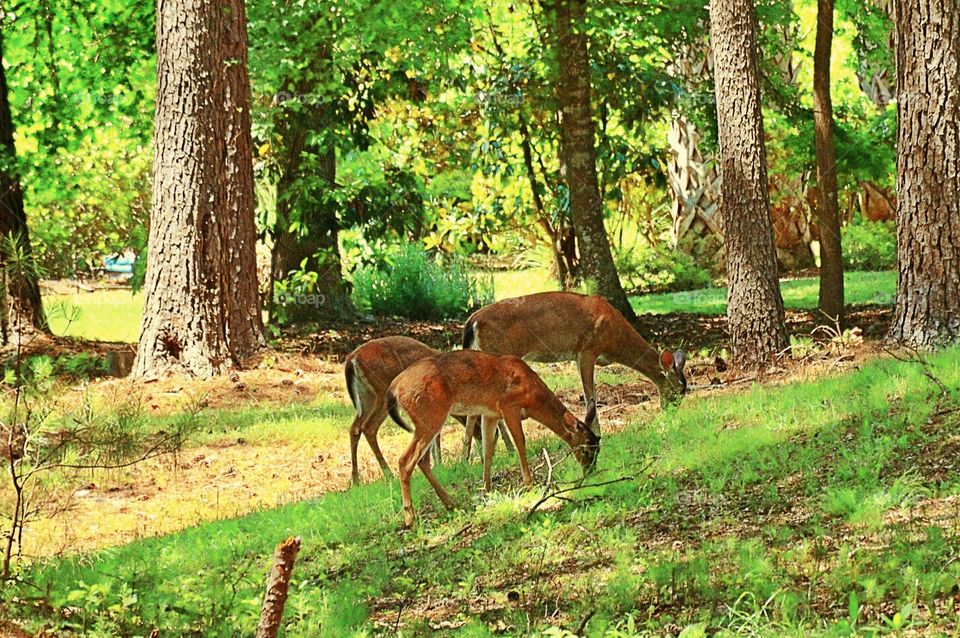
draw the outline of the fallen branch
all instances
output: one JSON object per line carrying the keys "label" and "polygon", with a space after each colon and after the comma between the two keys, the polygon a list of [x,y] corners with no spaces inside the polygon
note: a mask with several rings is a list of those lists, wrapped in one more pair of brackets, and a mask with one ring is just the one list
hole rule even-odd
{"label": "fallen branch", "polygon": [[301,546],[301,539],[297,537],[291,537],[279,544],[276,549],[273,566],[267,582],[267,587],[256,635],[256,638],[276,638],[281,624],[283,612],[288,593],[289,584],[295,560]]}
{"label": "fallen branch", "polygon": [[538,509],[538,508],[551,499],[566,500],[570,500],[559,495],[586,488],[603,486],[635,479],[635,476],[626,476],[602,482],[586,484],[582,482],[570,487],[554,491],[545,495],[532,506],[527,515],[528,520]]}

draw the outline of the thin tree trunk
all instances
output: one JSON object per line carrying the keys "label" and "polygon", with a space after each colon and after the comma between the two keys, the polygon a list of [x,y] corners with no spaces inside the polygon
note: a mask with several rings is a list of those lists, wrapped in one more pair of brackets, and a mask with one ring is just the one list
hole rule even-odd
{"label": "thin tree trunk", "polygon": [[265,344],[257,290],[253,188],[246,25],[243,0],[161,0],[157,6],[157,58],[158,80],[155,132],[154,180],[144,314],[134,375],[147,378],[172,370],[205,377],[225,371]]}
{"label": "thin tree trunk", "polygon": [[[38,330],[47,330],[30,242],[22,190],[18,175],[14,139],[14,129],[3,60],[3,39],[0,33],[0,243],[0,259],[3,267],[2,286],[5,290],[0,296],[0,322],[2,330],[2,342],[6,344],[18,339],[20,335]],[[17,254],[10,254],[11,249]]]}
{"label": "thin tree trunk", "polygon": [[289,585],[296,557],[301,547],[301,539],[297,537],[285,540],[276,547],[273,566],[269,576],[264,600],[257,629],[256,638],[276,638],[280,629],[284,609],[288,594]]}
{"label": "thin tree trunk", "polygon": [[552,224],[546,211],[539,189],[540,185],[537,177],[533,160],[532,142],[529,130],[522,112],[519,117],[519,131],[521,135],[521,146],[525,168],[532,195],[535,211],[539,222],[549,237],[557,274],[558,283],[561,289],[567,289],[571,284],[571,266],[566,263],[562,242],[562,223]]}
{"label": "thin tree trunk", "polygon": [[[275,278],[281,279],[298,270],[317,273],[316,288],[298,295],[289,294],[287,298],[274,300],[284,305],[287,320],[297,322],[348,316],[354,311],[342,271],[338,242],[339,224],[335,207],[325,199],[327,189],[335,188],[336,156],[334,148],[321,149],[305,142],[312,132],[298,122],[295,130],[289,131],[290,144],[287,163],[278,186],[278,217],[274,250]],[[317,165],[304,166],[304,156],[317,157]],[[290,225],[295,219],[300,229]]]}
{"label": "thin tree trunk", "polygon": [[752,0],[712,0],[710,8],[711,34],[715,57],[715,87],[717,110],[720,169],[722,179],[720,208],[727,253],[728,295],[728,322],[735,361],[742,365],[757,365],[769,359],[787,346],[783,301],[780,293],[769,200],[757,54],[756,17]]}
{"label": "thin tree trunk", "polygon": [[586,0],[556,0],[549,3],[556,19],[556,60],[558,76],[557,94],[561,112],[561,151],[565,160],[571,215],[580,250],[580,268],[582,277],[593,285],[596,292],[604,297],[629,320],[636,320],[635,315],[618,277],[604,223],[603,203],[598,180],[596,150],[594,144],[594,125],[591,112],[591,90],[586,28]]}
{"label": "thin tree trunk", "polygon": [[960,7],[955,0],[901,0],[894,3],[897,50],[898,155],[897,205],[898,281],[894,317],[888,336],[891,340],[918,348],[930,348],[956,341],[960,335]]}
{"label": "thin tree trunk", "polygon": [[818,0],[817,26],[814,59],[814,120],[817,178],[817,211],[819,222],[821,264],[819,286],[819,311],[842,326],[844,318],[844,285],[838,197],[838,185],[834,139],[834,122],[832,102],[830,91],[830,70],[833,30],[834,0]]}

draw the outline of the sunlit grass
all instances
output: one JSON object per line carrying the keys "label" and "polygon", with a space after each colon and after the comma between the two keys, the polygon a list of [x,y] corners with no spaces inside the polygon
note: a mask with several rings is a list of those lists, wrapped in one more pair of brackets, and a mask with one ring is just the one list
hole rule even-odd
{"label": "sunlit grass", "polygon": [[100,341],[135,342],[139,339],[140,320],[142,315],[143,296],[124,289],[111,289],[85,293],[54,295],[46,295],[43,300],[52,333],[59,336],[68,336]]}
{"label": "sunlit grass", "polygon": [[[935,483],[904,467],[919,449],[959,435],[956,411],[937,411],[938,392],[919,365],[886,360],[868,364],[855,371],[781,387],[759,386],[720,396],[699,393],[648,421],[605,437],[598,467],[590,482],[619,481],[573,493],[529,518],[533,497],[517,487],[516,460],[500,453],[495,457],[497,494],[486,498],[478,493],[479,465],[452,463],[436,472],[463,509],[444,513],[421,475],[414,479],[414,498],[422,521],[415,532],[398,534],[399,496],[396,481],[379,481],[311,501],[207,525],[85,557],[35,565],[27,580],[46,592],[54,610],[70,606],[76,623],[98,624],[104,633],[137,634],[153,627],[216,636],[252,633],[274,543],[292,534],[305,540],[287,606],[287,635],[364,635],[374,620],[401,618],[404,635],[428,635],[432,629],[416,611],[424,600],[444,600],[441,619],[468,621],[462,635],[489,635],[489,626],[514,627],[513,635],[541,635],[546,625],[592,616],[590,636],[662,635],[699,622],[712,631],[752,621],[750,635],[853,635],[842,629],[852,591],[870,618],[912,605],[909,619],[923,635],[949,626],[955,612],[947,605],[960,573],[955,559],[956,529],[892,523],[884,514],[926,498],[954,497],[960,487],[956,480]],[[576,480],[580,470],[565,457],[565,447],[552,439],[531,441],[529,457],[537,460],[545,447],[556,463],[554,479]],[[949,389],[960,386],[960,353],[955,349],[932,358],[932,371]],[[525,605],[553,604],[562,597],[561,618],[530,616]],[[269,424],[301,430],[300,413]],[[925,427],[934,415],[943,420],[935,429]],[[259,425],[250,422],[239,429],[254,433]],[[670,614],[649,612],[669,604]],[[551,380],[571,383],[560,371]],[[857,540],[873,532],[882,539]],[[343,414],[330,405],[331,417]],[[758,614],[764,600],[774,601]]]}
{"label": "sunlit grass", "polygon": [[[721,314],[726,313],[726,286],[692,291],[635,296],[631,298],[631,304],[638,313],[666,314],[672,313]],[[896,285],[896,272],[845,272],[845,301],[847,305],[880,304],[893,304]],[[781,281],[781,289],[785,306],[790,309],[812,309],[818,306],[819,278],[802,278]]]}

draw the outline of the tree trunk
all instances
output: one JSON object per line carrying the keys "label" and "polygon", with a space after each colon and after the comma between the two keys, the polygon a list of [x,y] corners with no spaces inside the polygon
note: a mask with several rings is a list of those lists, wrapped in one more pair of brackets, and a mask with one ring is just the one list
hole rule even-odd
{"label": "tree trunk", "polygon": [[566,177],[569,193],[571,215],[580,250],[580,268],[583,278],[593,285],[596,292],[604,297],[630,321],[636,318],[618,277],[604,224],[603,203],[599,188],[594,141],[594,126],[591,113],[591,90],[585,14],[586,0],[557,0],[549,3],[556,19],[556,33],[557,95],[562,114],[561,125],[561,144],[566,166]]}
{"label": "tree trunk", "polygon": [[530,133],[524,116],[521,112],[519,119],[519,131],[521,135],[521,147],[525,169],[532,195],[532,199],[538,220],[549,238],[554,259],[558,283],[561,289],[565,290],[573,287],[573,273],[576,266],[576,255],[569,256],[565,249],[564,244],[565,234],[570,235],[569,229],[565,228],[562,220],[558,219],[556,224],[552,223],[548,214],[540,192],[540,183],[536,174],[533,158],[533,147]]}
{"label": "tree trunk", "polygon": [[818,0],[817,26],[814,59],[814,120],[817,176],[817,213],[819,222],[820,252],[819,311],[843,326],[844,300],[844,288],[835,146],[834,141],[834,123],[832,101],[830,93],[830,70],[833,30],[834,0]]}
{"label": "tree trunk", "polygon": [[257,290],[253,188],[246,25],[243,0],[163,0],[157,7],[157,63],[158,85],[156,101],[154,181],[143,321],[134,376],[145,377],[172,371],[204,376],[222,373],[265,344]]}
{"label": "tree trunk", "polygon": [[[284,307],[287,320],[297,322],[348,316],[354,312],[349,292],[342,273],[338,239],[339,223],[335,206],[327,198],[328,191],[335,187],[336,156],[334,147],[322,149],[306,141],[316,130],[302,122],[293,122],[288,132],[287,162],[278,185],[278,214],[274,250],[275,278],[283,279],[293,271],[303,270],[317,275],[316,286],[310,290],[291,290],[275,301]],[[305,157],[313,160],[305,163]]]}
{"label": "tree trunk", "polygon": [[758,365],[774,356],[787,346],[783,303],[779,288],[778,271],[771,220],[760,95],[755,12],[752,0],[712,0],[710,8],[711,32],[715,58],[715,87],[717,110],[720,170],[722,178],[720,210],[727,254],[728,294],[728,322],[735,361],[742,365]]}
{"label": "tree trunk", "polygon": [[894,317],[888,338],[918,348],[929,348],[953,342],[960,338],[960,79],[960,7],[955,0],[903,0],[894,3],[897,38],[898,169],[896,214],[899,271]]}
{"label": "tree trunk", "polygon": [[0,330],[3,344],[18,341],[21,335],[48,329],[43,311],[36,269],[34,265],[23,199],[23,194],[18,175],[14,138],[14,129],[3,62],[3,40],[0,34],[0,242],[1,284],[5,291],[0,296]]}

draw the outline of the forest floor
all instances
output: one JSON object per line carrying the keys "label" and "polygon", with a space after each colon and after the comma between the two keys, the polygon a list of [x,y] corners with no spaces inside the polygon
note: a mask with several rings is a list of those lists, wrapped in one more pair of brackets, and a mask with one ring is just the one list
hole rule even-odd
{"label": "forest floor", "polygon": [[[651,635],[854,635],[861,631],[902,635],[954,635],[960,606],[960,360],[955,349],[926,361],[896,361],[882,354],[877,344],[850,336],[845,340],[808,348],[762,378],[717,370],[715,360],[692,361],[693,391],[679,408],[660,413],[649,399],[649,386],[621,370],[606,368],[600,378],[604,440],[599,467],[583,489],[574,489],[580,472],[553,437],[536,437],[529,452],[538,487],[522,490],[515,460],[498,453],[493,495],[478,493],[479,465],[450,462],[437,472],[463,509],[446,514],[419,476],[414,483],[420,527],[400,532],[397,482],[382,480],[365,447],[361,448],[366,485],[342,491],[349,475],[345,431],[352,412],[342,393],[337,365],[291,354],[241,374],[234,382],[205,381],[187,390],[173,378],[145,386],[143,401],[160,422],[190,402],[204,402],[205,430],[175,464],[169,458],[124,474],[93,476],[86,492],[75,495],[69,515],[73,537],[66,553],[151,536],[97,553],[37,562],[24,573],[24,588],[0,600],[24,630],[97,631],[104,635],[227,635],[252,633],[272,546],[286,535],[302,535],[304,544],[288,607],[288,636],[328,636],[457,633],[464,635],[553,635],[642,636]],[[546,366],[544,378],[570,406],[580,403],[575,374],[570,367]],[[388,457],[394,459],[407,438],[387,424],[382,436]],[[102,396],[129,393],[122,380],[97,384]],[[449,428],[447,456],[457,455],[456,427]]]}
{"label": "forest floor", "polygon": [[[134,409],[160,424],[185,411],[197,411],[198,433],[178,455],[153,459],[121,470],[91,472],[52,499],[47,509],[52,516],[39,518],[28,527],[25,558],[69,555],[175,531],[197,524],[296,502],[350,487],[350,453],[346,432],[354,415],[343,387],[341,362],[346,353],[369,339],[394,334],[408,334],[442,350],[457,347],[463,323],[384,320],[329,326],[320,333],[306,329],[284,335],[274,351],[253,358],[236,374],[208,380],[169,378],[146,384],[111,378],[65,385],[56,407],[61,412],[80,408],[92,395],[100,410]],[[808,336],[817,326],[812,312],[788,311],[788,324],[795,337],[795,354],[764,374],[764,383],[783,383],[806,379],[823,371],[847,369],[875,356],[880,348],[875,340],[862,340],[861,333],[883,334],[889,321],[889,308],[876,306],[852,309],[849,323],[868,327],[830,341],[831,334],[818,330],[819,347]],[[697,314],[641,316],[640,330],[656,342],[661,335],[672,335],[671,347],[682,345],[693,353],[687,376],[699,395],[735,391],[757,377],[725,369],[719,346],[725,338],[725,318]],[[606,431],[616,431],[657,411],[656,391],[650,383],[626,367],[611,366],[598,371],[600,414]],[[26,355],[99,355],[129,346],[64,338],[43,338],[30,343]],[[535,366],[569,406],[583,405],[573,363]],[[381,444],[391,465],[407,445],[408,436],[388,421],[380,431]],[[450,423],[442,436],[445,457],[460,458],[462,430]],[[363,440],[359,452],[361,477],[367,482],[381,475]],[[550,434],[530,422],[532,438]]]}

